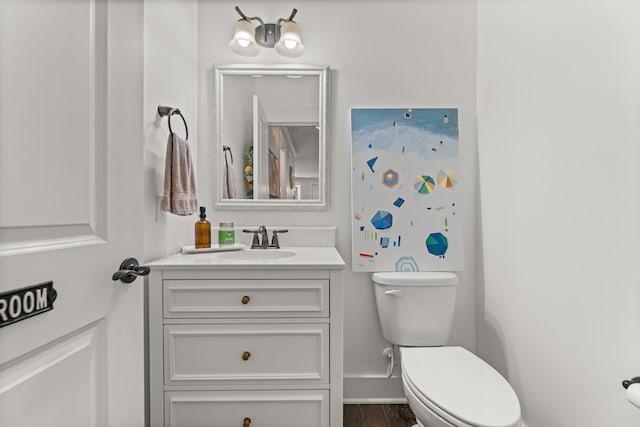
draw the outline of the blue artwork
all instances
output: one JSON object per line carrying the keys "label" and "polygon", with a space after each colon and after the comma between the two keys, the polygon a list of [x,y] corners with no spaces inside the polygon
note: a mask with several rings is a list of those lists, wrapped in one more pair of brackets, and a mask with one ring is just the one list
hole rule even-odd
{"label": "blue artwork", "polygon": [[390,188],[392,188],[398,184],[399,180],[399,174],[395,171],[392,169],[388,169],[383,173],[382,178],[382,180],[383,184]]}
{"label": "blue artwork", "polygon": [[[351,109],[353,241],[353,271],[419,271],[440,270],[459,271],[464,269],[462,228],[459,204],[460,195],[459,170],[459,147],[458,110],[450,108],[369,109]],[[393,215],[388,211],[391,204]]]}
{"label": "blue artwork", "polygon": [[[458,136],[458,118],[457,109],[351,109],[352,147],[353,151],[366,151],[371,156],[372,149],[368,147],[373,140],[373,147],[381,152],[401,153],[426,159],[458,158],[459,149]],[[410,113],[408,118],[405,113]],[[431,148],[436,148],[435,152]]]}
{"label": "blue artwork", "polygon": [[420,270],[413,257],[405,256],[397,259],[395,266],[395,271],[415,272]]}
{"label": "blue artwork", "polygon": [[[444,256],[448,248],[448,240],[443,234],[438,232],[439,233],[433,233],[428,236],[425,242],[428,252],[434,255],[439,256]],[[447,222],[445,217],[445,224]]]}
{"label": "blue artwork", "polygon": [[389,212],[385,211],[377,211],[373,218],[371,219],[371,223],[376,229],[381,230],[389,229],[393,224],[393,216]]}
{"label": "blue artwork", "polygon": [[375,157],[368,160],[367,163],[371,171],[371,172],[375,172],[373,168],[373,167],[377,160],[377,157]]}

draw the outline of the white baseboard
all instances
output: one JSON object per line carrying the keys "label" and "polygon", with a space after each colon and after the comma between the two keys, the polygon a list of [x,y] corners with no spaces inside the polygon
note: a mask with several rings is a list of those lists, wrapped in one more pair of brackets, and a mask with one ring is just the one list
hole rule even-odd
{"label": "white baseboard", "polygon": [[395,377],[389,378],[385,376],[379,376],[362,375],[358,376],[344,376],[344,396],[343,400],[345,404],[398,404],[407,403],[402,386],[401,377]]}

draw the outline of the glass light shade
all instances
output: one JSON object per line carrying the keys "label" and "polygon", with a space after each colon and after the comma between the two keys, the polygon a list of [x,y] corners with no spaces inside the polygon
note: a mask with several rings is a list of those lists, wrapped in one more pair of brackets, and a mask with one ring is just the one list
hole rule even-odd
{"label": "glass light shade", "polygon": [[293,21],[285,21],[280,28],[280,38],[273,48],[280,54],[289,57],[296,57],[301,56],[304,52],[304,47],[301,41],[301,33],[298,24]]}
{"label": "glass light shade", "polygon": [[255,40],[255,29],[251,22],[243,19],[238,21],[235,26],[235,31],[233,39],[229,42],[228,47],[234,52],[243,56],[256,56],[260,50]]}

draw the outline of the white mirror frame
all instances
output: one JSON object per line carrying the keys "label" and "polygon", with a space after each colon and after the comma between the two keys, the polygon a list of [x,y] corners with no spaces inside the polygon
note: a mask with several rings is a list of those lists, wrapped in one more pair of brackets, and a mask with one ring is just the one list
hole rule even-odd
{"label": "white mirror frame", "polygon": [[[215,209],[242,210],[328,210],[329,178],[329,119],[329,66],[289,64],[269,65],[237,64],[239,65],[220,65],[214,66],[214,89],[215,93],[213,109],[214,125],[214,138],[213,163],[215,167],[214,174],[213,197]],[[225,76],[244,76],[258,75],[285,76],[295,75],[318,76],[319,84],[319,199],[313,200],[273,199],[223,199],[223,173],[224,169],[223,138],[223,131],[222,126],[224,113],[220,107],[224,98],[223,85]],[[237,153],[238,158],[242,158],[242,153]]]}

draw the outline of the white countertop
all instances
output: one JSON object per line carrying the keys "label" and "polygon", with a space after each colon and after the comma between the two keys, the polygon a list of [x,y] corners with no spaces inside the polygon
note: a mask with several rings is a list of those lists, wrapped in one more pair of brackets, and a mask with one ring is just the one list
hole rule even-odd
{"label": "white countertop", "polygon": [[[287,257],[262,259],[258,256],[254,259],[241,259],[229,258],[230,252],[214,252],[190,254],[178,254],[144,264],[152,268],[169,269],[288,269],[315,269],[319,268],[338,269],[344,268],[345,263],[335,247],[283,247],[279,250],[275,249],[250,249],[246,251],[281,251],[294,252],[295,255]],[[244,251],[234,251],[235,253]]]}

